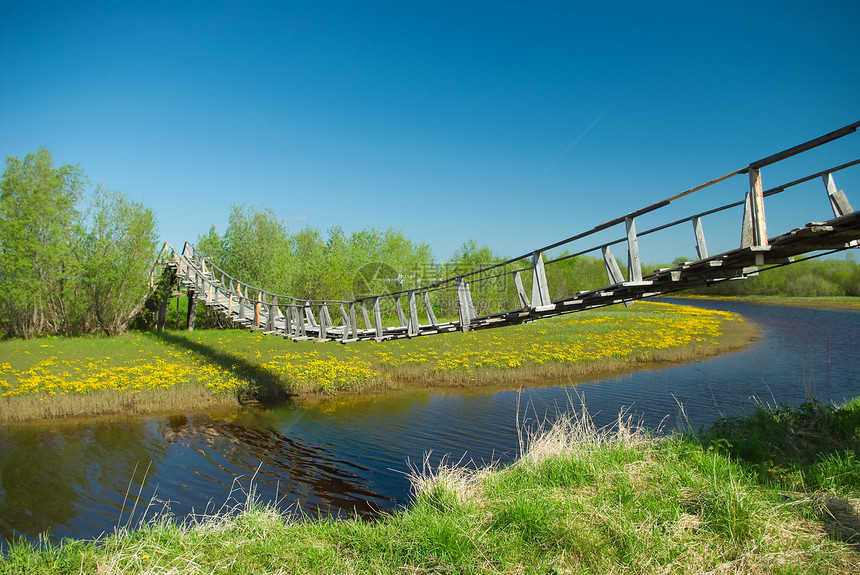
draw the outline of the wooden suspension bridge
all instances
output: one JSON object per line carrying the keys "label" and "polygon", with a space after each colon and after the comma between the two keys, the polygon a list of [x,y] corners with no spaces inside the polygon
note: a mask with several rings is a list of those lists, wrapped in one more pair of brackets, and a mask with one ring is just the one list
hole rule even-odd
{"label": "wooden suspension bridge", "polygon": [[[169,292],[177,284],[189,289],[189,328],[193,328],[194,310],[199,300],[218,310],[238,325],[291,339],[346,342],[392,339],[500,327],[616,304],[630,305],[634,301],[719,282],[747,278],[767,269],[792,263],[797,256],[824,251],[832,252],[860,247],[860,212],[854,212],[845,193],[836,186],[836,174],[860,164],[860,159],[825,168],[765,190],[762,175],[764,169],[807,153],[856,132],[859,121],[828,134],[754,162],[738,170],[520,257],[413,289],[346,300],[317,301],[270,293],[234,278],[186,244],[181,252],[165,244],[155,268],[152,287],[163,294],[157,320],[158,330],[164,329]],[[816,179],[822,181],[821,202],[829,202],[832,220],[807,223],[768,237],[764,199],[788,192]],[[564,260],[587,254],[598,254],[605,264],[608,280],[604,287],[554,298],[546,269]],[[675,235],[683,225],[694,238],[698,259],[644,274],[641,262],[639,238],[670,229]],[[676,201],[741,176],[747,176],[737,200],[639,231],[636,223],[646,214],[653,217]],[[712,256],[707,249],[703,222],[708,218],[735,209],[740,239],[739,247]],[[513,282],[518,306],[479,314],[488,306],[476,305],[472,297],[472,285],[501,279]],[[459,317],[453,321],[437,321],[432,301],[444,293],[455,299]],[[627,278],[623,274],[611,248],[627,247]],[[620,238],[594,243],[597,234],[623,228]],[[567,251],[554,259],[546,259],[546,253],[563,246]]]}

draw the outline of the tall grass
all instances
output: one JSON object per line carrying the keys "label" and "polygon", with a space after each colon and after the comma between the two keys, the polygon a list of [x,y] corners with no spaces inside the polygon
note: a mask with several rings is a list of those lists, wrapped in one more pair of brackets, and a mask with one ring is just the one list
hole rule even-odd
{"label": "tall grass", "polygon": [[[597,429],[586,413],[561,415],[552,426],[524,428],[521,459],[506,467],[475,468],[446,462],[434,469],[426,465],[413,469],[414,500],[409,509],[372,520],[292,518],[255,504],[252,495],[223,513],[178,523],[162,516],[97,542],[70,542],[62,546],[16,544],[0,565],[0,573],[196,574],[209,573],[435,573],[644,573],[855,573],[859,561],[857,531],[828,529],[816,494],[788,498],[744,462],[695,437],[655,437],[637,426],[635,420],[622,415],[613,427]],[[860,496],[860,484],[854,484],[849,493]]]}

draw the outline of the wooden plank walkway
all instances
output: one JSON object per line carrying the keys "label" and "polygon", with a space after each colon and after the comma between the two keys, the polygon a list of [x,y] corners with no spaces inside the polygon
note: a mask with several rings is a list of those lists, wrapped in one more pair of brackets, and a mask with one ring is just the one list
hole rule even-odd
{"label": "wooden plank walkway", "polygon": [[[310,301],[265,292],[238,280],[197,254],[187,242],[180,253],[166,244],[159,261],[164,293],[168,293],[174,281],[188,289],[194,306],[200,300],[242,326],[298,341],[307,340],[351,342],[365,340],[384,340],[501,327],[616,304],[630,305],[635,300],[669,294],[713,283],[750,277],[769,267],[790,264],[796,257],[814,252],[856,249],[860,244],[860,212],[854,212],[845,193],[836,187],[834,174],[860,164],[859,159],[807,175],[799,179],[764,191],[762,184],[762,169],[854,133],[860,124],[856,122],[841,129],[763,159],[721,177],[528,254],[492,266],[415,289],[352,300]],[[773,237],[767,237],[764,199],[815,179],[823,181],[822,201],[828,201],[834,217],[828,221],[807,223]],[[748,175],[749,187],[742,199],[637,233],[637,217],[658,212],[674,201],[740,175]],[[699,259],[643,275],[638,245],[639,237],[691,223]],[[608,280],[606,286],[553,300],[553,286],[548,284],[546,269],[562,260],[590,253],[599,254],[605,263]],[[709,256],[702,221],[709,216],[734,208],[744,209],[739,228],[741,240],[739,248]],[[500,278],[511,280],[515,286],[520,307],[479,316],[470,288],[475,283]],[[624,228],[623,239],[597,245],[545,262],[545,252],[563,246],[572,246],[615,226]],[[438,323],[431,302],[431,295],[440,290],[456,292],[458,320]],[[626,279],[610,248],[626,244],[628,271]],[[384,323],[381,308],[396,310],[395,326]],[[163,328],[167,297],[163,297],[158,323]],[[526,292],[522,277],[531,277],[531,296]],[[428,323],[419,322],[419,307],[423,308]]]}

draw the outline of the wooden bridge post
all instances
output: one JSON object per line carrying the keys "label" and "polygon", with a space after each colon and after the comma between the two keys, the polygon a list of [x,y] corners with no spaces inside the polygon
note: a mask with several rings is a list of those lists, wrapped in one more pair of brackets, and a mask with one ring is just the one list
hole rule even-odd
{"label": "wooden bridge post", "polygon": [[170,268],[166,268],[163,273],[161,282],[159,307],[156,320],[156,328],[158,332],[163,332],[164,327],[166,320],[168,303],[174,282],[175,283],[177,274],[175,269]]}
{"label": "wooden bridge post", "polygon": [[266,331],[270,332],[275,331],[275,324],[276,314],[278,309],[277,304],[277,298],[276,294],[271,296],[272,300],[268,306],[268,315],[266,323]]}
{"label": "wooden bridge post", "polygon": [[196,317],[197,304],[198,302],[194,288],[190,288],[187,293],[188,297],[188,305],[187,312],[186,329],[189,331],[193,331]]}
{"label": "wooden bridge post", "polygon": [[261,315],[263,300],[264,296],[262,291],[258,290],[257,298],[254,303],[254,327],[259,329],[261,321]]}
{"label": "wooden bridge post", "polygon": [[299,335],[298,330],[299,316],[297,308],[295,306],[295,301],[291,300],[285,309],[286,312],[285,337],[298,338]]}
{"label": "wooden bridge post", "polygon": [[365,324],[367,330],[373,329],[373,325],[371,322],[367,308],[366,301],[361,301],[361,307]]}
{"label": "wooden bridge post", "polygon": [[358,339],[358,332],[356,316],[355,307],[355,302],[350,302],[349,307],[349,316],[351,332],[351,339]]}
{"label": "wooden bridge post", "polygon": [[375,323],[376,335],[376,341],[382,341],[383,337],[383,330],[379,297],[375,297],[373,300],[373,306]]}
{"label": "wooden bridge post", "polygon": [[232,278],[229,278],[227,284],[227,316],[232,318],[233,306],[233,299],[234,295]]}
{"label": "wooden bridge post", "polygon": [[324,301],[320,307],[319,332],[319,340],[325,340],[328,335],[328,328],[332,326],[332,322],[328,310],[328,306]]}
{"label": "wooden bridge post", "polygon": [[244,293],[241,284],[237,284],[238,290],[238,320],[244,320],[246,315],[247,288],[245,286]]}
{"label": "wooden bridge post", "polygon": [[764,247],[768,246],[768,242],[765,217],[762,180],[759,168],[751,167],[749,169],[750,190],[751,198],[750,203],[751,211],[752,233],[753,245],[759,247]]}
{"label": "wooden bridge post", "polygon": [[464,332],[469,331],[471,320],[477,316],[473,304],[469,285],[464,278],[457,278],[458,304],[458,309],[461,328]]}
{"label": "wooden bridge post", "polygon": [[532,307],[536,308],[540,306],[548,305],[552,304],[548,289],[542,252],[536,251],[533,254],[532,295],[531,301]]}
{"label": "wooden bridge post", "polygon": [[297,300],[294,310],[296,318],[296,338],[307,339],[307,334],[306,329],[305,306],[299,304]]}
{"label": "wooden bridge post", "polygon": [[625,220],[628,242],[628,277],[629,281],[642,281],[642,273],[641,264],[638,246],[638,239],[636,234],[635,221],[634,217],[629,217]]}
{"label": "wooden bridge post", "polygon": [[410,290],[408,293],[409,313],[407,334],[411,336],[417,335],[419,333],[420,329],[418,318],[417,306],[415,294],[415,290]]}

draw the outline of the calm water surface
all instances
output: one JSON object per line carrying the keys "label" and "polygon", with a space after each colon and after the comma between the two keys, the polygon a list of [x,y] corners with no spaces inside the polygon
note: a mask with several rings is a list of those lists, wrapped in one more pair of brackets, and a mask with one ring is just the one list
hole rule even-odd
{"label": "calm water surface", "polygon": [[687,424],[680,415],[679,403],[693,427],[705,426],[722,416],[744,413],[757,401],[798,405],[809,393],[823,400],[839,402],[860,394],[857,359],[860,344],[859,313],[706,301],[695,305],[738,312],[763,327],[763,338],[742,352],[669,368],[643,371],[595,382],[504,391],[446,393],[422,391],[335,400],[310,408],[289,407],[215,414],[179,414],[171,417],[0,427],[0,543],[19,535],[32,539],[47,531],[54,538],[94,538],[118,526],[166,512],[178,517],[207,513],[244,503],[251,480],[262,502],[276,502],[281,509],[338,514],[371,514],[408,505],[410,494],[407,473],[427,458],[434,465],[444,458],[479,465],[488,461],[510,462],[518,455],[517,418],[536,420],[583,401],[599,425],[611,422],[623,406],[640,416],[648,427],[668,431]]}

